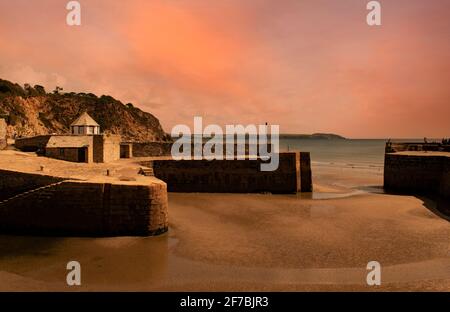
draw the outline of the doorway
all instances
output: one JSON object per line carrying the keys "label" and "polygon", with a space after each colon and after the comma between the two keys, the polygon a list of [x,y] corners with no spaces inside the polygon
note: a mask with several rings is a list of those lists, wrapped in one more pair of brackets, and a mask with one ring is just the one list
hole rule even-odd
{"label": "doorway", "polygon": [[78,151],[78,162],[86,162],[86,147],[82,147],[84,148],[79,148]]}

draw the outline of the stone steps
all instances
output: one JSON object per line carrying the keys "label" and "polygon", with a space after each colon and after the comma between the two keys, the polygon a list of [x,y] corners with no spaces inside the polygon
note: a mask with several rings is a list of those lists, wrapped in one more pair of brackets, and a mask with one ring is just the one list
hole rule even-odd
{"label": "stone steps", "polygon": [[153,168],[140,168],[139,173],[140,175],[149,176],[154,176],[154,173]]}

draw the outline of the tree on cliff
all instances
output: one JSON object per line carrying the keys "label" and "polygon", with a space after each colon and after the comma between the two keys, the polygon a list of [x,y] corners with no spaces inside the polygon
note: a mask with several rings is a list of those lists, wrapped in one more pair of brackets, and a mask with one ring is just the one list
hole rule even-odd
{"label": "tree on cliff", "polygon": [[40,96],[41,95],[45,95],[46,93],[45,88],[43,86],[39,85],[35,85],[34,88]]}
{"label": "tree on cliff", "polygon": [[63,88],[58,86],[56,86],[55,90],[52,92],[55,94],[60,94],[60,91],[63,91]]}

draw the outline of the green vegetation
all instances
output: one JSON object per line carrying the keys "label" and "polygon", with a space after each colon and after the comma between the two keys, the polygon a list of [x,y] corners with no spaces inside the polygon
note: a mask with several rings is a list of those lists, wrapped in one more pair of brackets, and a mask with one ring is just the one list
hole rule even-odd
{"label": "green vegetation", "polygon": [[0,80],[0,94],[6,96],[4,95],[17,96],[26,96],[26,93],[24,89],[18,84],[14,84],[9,81],[1,79]]}

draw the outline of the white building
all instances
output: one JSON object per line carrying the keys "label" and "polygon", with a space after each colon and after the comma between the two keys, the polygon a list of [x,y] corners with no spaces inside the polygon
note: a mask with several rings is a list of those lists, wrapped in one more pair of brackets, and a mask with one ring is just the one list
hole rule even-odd
{"label": "white building", "polygon": [[100,126],[90,115],[85,112],[77,118],[71,125],[71,134],[74,135],[96,135],[100,134]]}

